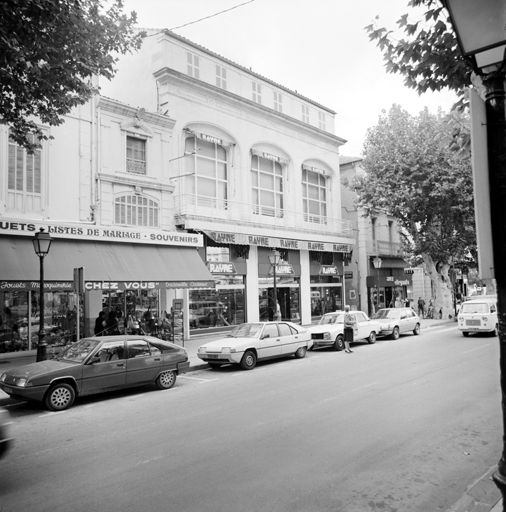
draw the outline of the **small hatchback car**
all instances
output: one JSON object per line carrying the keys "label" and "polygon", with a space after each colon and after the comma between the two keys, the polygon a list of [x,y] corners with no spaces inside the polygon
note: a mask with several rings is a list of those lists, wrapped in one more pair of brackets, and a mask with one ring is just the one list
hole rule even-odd
{"label": "small hatchback car", "polygon": [[381,336],[389,336],[396,341],[402,333],[412,332],[415,336],[420,334],[420,317],[410,308],[384,308],[377,311],[372,317],[381,323]]}
{"label": "small hatchback car", "polygon": [[177,373],[183,373],[189,368],[188,356],[185,350],[169,342],[148,336],[122,335],[85,338],[69,346],[53,359],[22,366],[5,372],[0,375],[0,388],[14,399],[42,401],[50,410],[60,411],[70,407],[77,396],[83,396],[108,391],[153,383],[160,389],[169,389],[175,384]]}

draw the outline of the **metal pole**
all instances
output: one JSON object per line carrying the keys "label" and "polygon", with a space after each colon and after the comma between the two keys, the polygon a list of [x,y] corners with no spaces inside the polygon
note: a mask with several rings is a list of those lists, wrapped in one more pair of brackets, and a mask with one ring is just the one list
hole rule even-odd
{"label": "metal pole", "polygon": [[36,360],[37,362],[46,360],[47,346],[46,341],[43,341],[45,336],[44,325],[45,310],[44,305],[44,256],[39,256],[40,264],[40,275],[39,308],[40,317],[39,320],[39,330],[38,335],[39,339],[37,347],[37,355]]}
{"label": "metal pole", "polygon": [[274,308],[274,312],[273,319],[274,321],[278,320],[277,313],[277,297],[276,276],[276,269],[277,263],[276,260],[273,266],[273,290]]}
{"label": "metal pole", "polygon": [[502,493],[503,499],[503,506],[506,507],[506,263],[506,126],[505,103],[506,94],[504,83],[506,74],[502,72],[488,74],[483,80],[486,90],[487,145],[489,162],[488,175],[490,190],[490,204],[494,265],[494,272],[497,285],[498,307],[498,318],[500,353],[500,380],[502,396],[503,436],[502,456],[498,464],[498,469],[493,476],[494,481]]}

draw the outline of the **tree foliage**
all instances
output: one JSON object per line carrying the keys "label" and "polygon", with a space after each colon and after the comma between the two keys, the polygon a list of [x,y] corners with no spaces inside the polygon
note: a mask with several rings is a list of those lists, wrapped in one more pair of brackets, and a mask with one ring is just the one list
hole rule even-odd
{"label": "tree foliage", "polygon": [[[388,113],[383,111],[376,126],[369,129],[366,135],[363,164],[367,173],[357,177],[351,186],[357,194],[357,204],[368,212],[382,210],[397,219],[406,246],[412,254],[422,258],[434,283],[440,287],[442,281],[437,277],[436,263],[440,262],[445,267],[446,281],[449,263],[466,261],[469,253],[476,255],[474,219],[472,173],[469,154],[454,151],[451,146],[456,137],[464,137],[468,124],[467,113],[453,112],[450,123],[444,113],[432,114],[426,108],[416,116],[412,116],[398,105],[393,105]],[[445,293],[449,297],[449,282]],[[445,307],[443,299],[440,306]],[[447,299],[446,308],[450,307]]]}
{"label": "tree foliage", "polygon": [[76,106],[85,103],[99,91],[93,80],[94,75],[111,79],[115,74],[115,64],[118,59],[111,55],[115,52],[123,54],[139,48],[144,34],[135,30],[136,14],[124,15],[122,0],[111,0],[106,9],[100,0],[1,0],[0,5],[0,119],[10,126],[12,138],[19,144],[30,150],[40,146],[40,140],[48,139],[37,125],[37,121],[50,125],[60,125],[63,121],[62,117]]}
{"label": "tree foliage", "polygon": [[404,37],[397,40],[393,31],[371,24],[365,28],[371,40],[376,42],[383,54],[387,71],[391,73],[399,73],[405,77],[405,85],[416,90],[421,94],[429,90],[438,91],[447,88],[456,91],[458,95],[463,95],[465,88],[470,86],[472,70],[467,65],[458,48],[456,37],[449,19],[448,13],[439,0],[410,0],[407,5],[413,9],[426,7],[423,20],[410,21],[408,13],[402,16],[397,23]]}

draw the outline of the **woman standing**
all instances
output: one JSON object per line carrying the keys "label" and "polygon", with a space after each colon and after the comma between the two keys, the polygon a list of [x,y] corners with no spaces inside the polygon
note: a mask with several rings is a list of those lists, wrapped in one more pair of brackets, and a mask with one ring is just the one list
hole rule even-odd
{"label": "woman standing", "polygon": [[352,353],[350,346],[350,342],[354,342],[354,329],[356,322],[355,316],[350,313],[350,306],[346,305],[345,307],[344,328],[344,333],[343,331],[344,336],[345,352]]}

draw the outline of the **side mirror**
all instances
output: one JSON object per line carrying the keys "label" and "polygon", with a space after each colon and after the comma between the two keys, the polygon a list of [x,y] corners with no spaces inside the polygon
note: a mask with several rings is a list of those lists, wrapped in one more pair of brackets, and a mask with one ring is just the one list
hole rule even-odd
{"label": "side mirror", "polygon": [[266,334],[262,336],[262,339],[270,338],[270,334]]}

